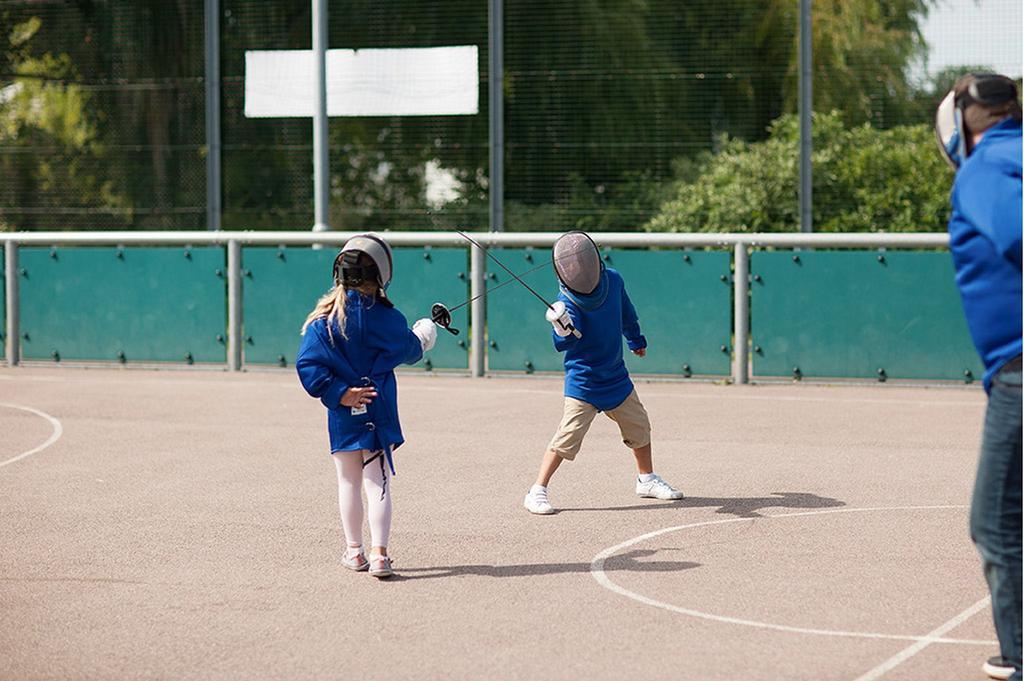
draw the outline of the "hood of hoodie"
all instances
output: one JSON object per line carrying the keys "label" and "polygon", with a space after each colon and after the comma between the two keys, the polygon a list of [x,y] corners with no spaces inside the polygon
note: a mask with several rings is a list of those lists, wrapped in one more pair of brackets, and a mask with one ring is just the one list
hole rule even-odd
{"label": "hood of hoodie", "polygon": [[560,282],[560,291],[576,305],[581,309],[587,311],[591,311],[597,309],[603,305],[607,297],[609,289],[608,272],[603,266],[597,287],[589,294],[584,295],[573,291]]}

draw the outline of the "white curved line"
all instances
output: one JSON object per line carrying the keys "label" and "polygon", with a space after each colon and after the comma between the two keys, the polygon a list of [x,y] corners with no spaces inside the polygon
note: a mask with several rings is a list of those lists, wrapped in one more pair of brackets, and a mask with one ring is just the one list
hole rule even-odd
{"label": "white curved line", "polygon": [[[602,586],[613,592],[641,603],[684,615],[717,622],[801,634],[840,637],[912,641],[918,642],[992,646],[997,645],[997,641],[985,640],[945,638],[937,635],[920,636],[809,628],[784,625],[713,614],[678,606],[647,597],[624,588],[611,581],[604,570],[605,561],[613,555],[626,548],[667,533],[704,526],[750,521],[752,518],[731,518],[670,527],[650,532],[601,551],[592,559],[590,571],[594,579]],[[830,514],[911,510],[933,510],[966,509],[964,505],[938,505],[934,506],[909,506],[831,509],[762,516],[771,519]]]}
{"label": "white curved line", "polygon": [[0,402],[0,407],[5,407],[25,411],[41,417],[49,421],[54,430],[48,439],[43,444],[5,461],[0,462],[0,468],[16,462],[39,452],[55,443],[62,436],[63,428],[59,420],[52,416],[34,408],[15,404]]}

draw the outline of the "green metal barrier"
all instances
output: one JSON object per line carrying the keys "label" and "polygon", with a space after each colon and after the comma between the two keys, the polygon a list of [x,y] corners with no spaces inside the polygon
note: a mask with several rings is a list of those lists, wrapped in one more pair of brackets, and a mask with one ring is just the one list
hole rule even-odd
{"label": "green metal barrier", "polygon": [[[551,338],[551,326],[544,318],[545,306],[496,264],[488,260],[486,284],[489,290],[502,283],[506,286],[487,297],[487,346],[488,370],[525,372],[562,370],[562,355],[554,350]],[[550,249],[492,249],[491,253],[549,301],[553,301],[558,295],[558,283],[550,264]],[[546,263],[548,264],[528,274],[520,274]]]}
{"label": "green metal barrier", "polygon": [[731,330],[732,324],[731,303],[732,287],[730,275],[731,254],[723,251],[675,251],[611,250],[606,252],[606,264],[622,273],[629,296],[637,310],[642,331],[648,340],[649,348],[645,358],[639,358],[626,351],[626,362],[630,373],[684,376],[697,375],[726,376],[730,375]]}
{"label": "green metal barrier", "polygon": [[968,380],[982,376],[982,368],[969,336],[954,281],[954,273],[949,253],[874,251],[754,252],[751,257],[751,329],[754,376],[792,376],[883,379],[890,378]]}
{"label": "green metal barrier", "polygon": [[224,362],[226,327],[224,249],[216,247],[192,248],[20,248],[21,355],[26,359],[135,361]]}
{"label": "green metal barrier", "polygon": [[[333,262],[338,250],[334,248],[283,247],[279,248],[249,247],[243,249],[243,342],[245,362],[251,364],[292,365],[298,349],[302,323],[320,296],[330,288]],[[388,295],[407,317],[410,324],[420,317],[429,317],[432,303],[441,301],[453,307],[468,297],[468,263],[466,249],[420,248],[394,248],[394,279]],[[426,368],[466,369],[469,332],[466,306],[453,314],[453,325],[462,331],[458,338],[439,328],[437,344],[420,365]]]}
{"label": "green metal barrier", "polygon": [[[727,252],[605,250],[605,262],[623,275],[627,291],[637,310],[642,330],[651,348],[645,358],[637,358],[624,349],[629,370],[634,373],[685,376],[693,374],[728,375],[730,368],[731,299],[730,256]],[[488,361],[490,370],[533,371],[562,371],[562,357],[552,346],[550,325],[544,320],[544,306],[520,285],[514,283],[488,298]],[[551,259],[548,249],[499,249],[493,253],[515,273],[527,271]],[[523,279],[551,301],[557,297],[558,283],[549,265],[527,275]],[[488,270],[488,288],[505,282],[511,277],[491,263]]]}

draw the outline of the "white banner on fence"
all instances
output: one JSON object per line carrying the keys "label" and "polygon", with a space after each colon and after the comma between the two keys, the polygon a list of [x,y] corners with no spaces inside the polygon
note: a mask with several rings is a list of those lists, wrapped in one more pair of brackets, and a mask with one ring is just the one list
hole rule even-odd
{"label": "white banner on fence", "polygon": [[[479,107],[478,46],[450,47],[386,49],[329,49],[326,54],[327,106],[329,116],[397,116],[478,114]],[[246,51],[245,98],[245,116],[251,118],[276,117],[312,117],[314,111],[313,52],[309,50]]]}

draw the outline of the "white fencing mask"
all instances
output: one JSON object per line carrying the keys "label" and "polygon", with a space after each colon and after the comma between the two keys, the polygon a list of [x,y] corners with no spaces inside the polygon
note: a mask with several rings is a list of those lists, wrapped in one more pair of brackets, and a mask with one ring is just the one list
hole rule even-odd
{"label": "white fencing mask", "polygon": [[587,234],[581,231],[574,231],[563,234],[553,246],[552,257],[556,274],[564,286],[574,293],[582,295],[590,295],[597,287],[600,282],[603,266],[597,246]]}

